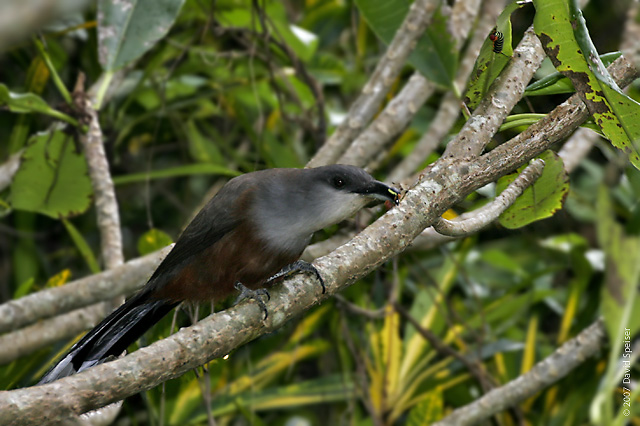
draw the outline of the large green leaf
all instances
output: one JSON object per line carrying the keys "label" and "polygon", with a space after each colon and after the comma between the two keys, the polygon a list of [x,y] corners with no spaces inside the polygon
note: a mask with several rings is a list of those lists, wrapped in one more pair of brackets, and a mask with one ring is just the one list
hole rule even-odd
{"label": "large green leaf", "polygon": [[[433,82],[448,88],[452,87],[457,64],[458,52],[455,48],[455,44],[447,29],[447,20],[438,10],[433,16],[431,23],[424,34],[419,40],[414,50],[409,57],[409,62],[428,79]],[[406,0],[392,0],[380,1],[356,0],[355,3],[365,19],[377,36],[386,44],[390,43],[407,15],[411,2]]]}
{"label": "large green leaf", "polygon": [[[519,228],[531,223],[551,216],[562,207],[569,190],[569,180],[561,159],[552,151],[547,151],[538,157],[546,161],[543,173],[537,181],[526,189],[523,193],[499,218],[499,223],[506,228],[513,229]],[[496,192],[501,193],[524,169],[526,165],[519,168],[517,172],[503,177],[497,183]]]}
{"label": "large green leaf", "polygon": [[590,38],[586,25],[576,1],[570,0],[534,0],[536,11],[534,22],[535,30],[546,52],[558,70],[569,78],[587,106],[595,121],[612,144],[627,153],[631,162],[636,168],[640,168],[640,155],[637,150],[640,139],[640,104],[622,93],[606,70]]}
{"label": "large green leaf", "polygon": [[472,109],[476,107],[484,96],[491,85],[507,64],[513,54],[512,41],[512,31],[510,18],[512,13],[523,5],[514,0],[506,7],[497,19],[495,30],[499,31],[504,36],[502,53],[494,53],[494,43],[489,37],[490,34],[485,35],[485,40],[481,49],[470,78],[468,88],[465,94],[465,103]]}
{"label": "large green leaf", "polygon": [[108,71],[114,71],[139,57],[154,46],[156,42],[165,36],[173,24],[185,0],[98,0],[98,24],[99,60],[104,69]]}
{"label": "large green leaf", "polygon": [[14,178],[11,188],[11,198],[14,209],[36,212],[56,218],[64,218],[78,215],[87,210],[91,203],[92,195],[92,188],[87,172],[86,162],[82,154],[76,152],[72,138],[61,131],[57,130],[52,133],[41,133],[31,138],[28,146],[23,153],[21,165]]}

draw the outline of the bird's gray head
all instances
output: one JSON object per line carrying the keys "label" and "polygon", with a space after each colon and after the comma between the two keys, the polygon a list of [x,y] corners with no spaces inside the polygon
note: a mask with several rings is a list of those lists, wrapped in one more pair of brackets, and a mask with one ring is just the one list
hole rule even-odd
{"label": "bird's gray head", "polygon": [[259,230],[268,241],[276,241],[281,244],[294,245],[306,245],[314,232],[339,222],[351,216],[357,211],[374,200],[398,203],[399,191],[376,180],[361,168],[345,165],[331,165],[310,169],[274,169],[261,172],[260,191],[255,194],[253,217],[259,218]]}

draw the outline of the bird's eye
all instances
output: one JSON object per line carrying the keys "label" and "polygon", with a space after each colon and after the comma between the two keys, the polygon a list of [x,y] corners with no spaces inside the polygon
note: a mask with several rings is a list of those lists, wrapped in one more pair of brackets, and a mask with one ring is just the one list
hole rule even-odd
{"label": "bird's eye", "polygon": [[334,187],[339,189],[344,187],[345,186],[345,182],[343,178],[337,176],[333,178],[333,183]]}

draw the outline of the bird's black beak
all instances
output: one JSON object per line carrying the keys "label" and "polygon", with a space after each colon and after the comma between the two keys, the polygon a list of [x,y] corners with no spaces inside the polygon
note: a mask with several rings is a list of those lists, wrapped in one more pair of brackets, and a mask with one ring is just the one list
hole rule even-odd
{"label": "bird's black beak", "polygon": [[399,204],[400,196],[400,191],[381,182],[377,181],[374,181],[362,190],[357,192],[366,196],[383,201],[389,201],[397,205]]}

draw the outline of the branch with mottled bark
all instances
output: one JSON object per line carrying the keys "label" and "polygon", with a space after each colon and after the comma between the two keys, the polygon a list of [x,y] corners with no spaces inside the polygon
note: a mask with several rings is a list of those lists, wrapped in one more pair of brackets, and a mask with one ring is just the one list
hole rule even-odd
{"label": "branch with mottled bark", "polygon": [[94,326],[100,322],[108,312],[105,312],[104,303],[70,312],[47,320],[38,322],[11,333],[0,335],[0,365],[5,364],[30,354],[37,350],[57,342],[63,339],[69,339]]}
{"label": "branch with mottled bark", "polygon": [[490,87],[488,92],[455,138],[448,145],[443,157],[466,159],[474,158],[481,154],[484,149],[512,109],[521,98],[527,85],[545,57],[542,46],[531,26],[525,33],[507,66]]}
{"label": "branch with mottled bark", "polygon": [[428,80],[416,70],[400,92],[384,109],[372,124],[354,140],[337,162],[341,164],[349,164],[362,167],[368,163],[379,151],[386,144],[395,136],[404,129],[423,104],[433,93],[436,85]]}
{"label": "branch with mottled bark", "polygon": [[306,167],[315,167],[334,163],[341,155],[354,138],[361,133],[362,129],[378,111],[379,107],[394,81],[404,66],[407,58],[415,46],[417,39],[421,36],[428,25],[439,3],[433,0],[417,0],[412,4],[404,21],[396,33],[385,54],[378,63],[370,79],[364,87],[361,94],[351,107],[347,116],[343,122],[309,162]]}
{"label": "branch with mottled bark", "polygon": [[[445,95],[435,116],[426,132],[423,134],[410,153],[401,160],[388,176],[389,182],[400,182],[415,172],[418,168],[437,147],[440,142],[447,134],[455,123],[460,113],[461,101],[454,92],[450,91]],[[465,87],[479,53],[484,42],[484,37],[476,36],[470,40],[467,48],[460,62],[460,67],[457,73],[455,81],[456,87]],[[479,35],[488,34],[495,25],[496,20],[504,6],[504,0],[488,0],[483,3],[479,16],[478,23],[475,33]],[[464,27],[469,27],[466,20]],[[457,4],[466,2],[457,2]]]}
{"label": "branch with mottled bark", "polygon": [[599,320],[582,331],[579,335],[565,343],[552,354],[534,366],[531,370],[499,388],[494,389],[471,403],[456,410],[443,419],[433,424],[433,426],[457,426],[474,425],[511,406],[520,403],[533,396],[546,387],[560,380],[590,357],[595,355],[603,346],[606,340],[606,333],[603,321]]}
{"label": "branch with mottled bark", "polygon": [[640,68],[640,24],[637,19],[638,15],[640,12],[640,6],[637,2],[633,2],[629,7],[627,14],[627,18],[625,22],[625,27],[622,38],[621,49],[624,55],[638,68]]}
{"label": "branch with mottled bark", "polygon": [[[404,129],[415,116],[419,109],[434,92],[436,85],[425,78],[420,72],[416,71],[401,90],[375,119],[351,144],[337,162],[341,164],[350,164],[363,167],[373,159],[400,132]],[[451,14],[450,22],[451,26],[451,32],[456,42],[456,49],[463,42],[471,28],[467,23],[474,20],[481,2],[475,1],[457,2]],[[464,85],[473,65],[473,60],[470,67],[463,66],[470,61],[464,61],[462,66],[458,73],[458,77],[454,84],[460,86]],[[482,38],[479,43],[474,41],[466,52],[465,57],[476,57],[482,43]],[[481,18],[481,22],[491,22],[492,27],[495,20],[485,14]],[[494,0],[493,3],[503,3],[502,0]],[[465,25],[459,23],[464,19]],[[396,178],[390,176],[391,181]],[[458,101],[454,106],[458,107]],[[464,2],[464,6],[459,5]]]}
{"label": "branch with mottled bark", "polygon": [[65,285],[46,289],[0,305],[0,333],[14,330],[44,319],[126,294],[130,294],[141,287],[170,249],[169,247],[145,256],[134,259],[116,268],[70,282]]}
{"label": "branch with mottled bark", "polygon": [[97,112],[92,108],[90,99],[84,99],[83,111],[90,116],[89,131],[85,134],[81,135],[80,140],[83,146],[94,194],[98,225],[101,237],[101,252],[107,270],[121,265],[124,261],[120,220],[114,186],[111,177],[104,147],[102,133],[98,120]]}
{"label": "branch with mottled bark", "polygon": [[475,210],[472,218],[448,220],[441,217],[433,224],[433,228],[439,233],[447,236],[458,237],[466,236],[477,232],[494,221],[508,208],[512,205],[521,194],[541,176],[545,165],[544,161],[540,159],[536,159],[531,162],[514,181],[513,181],[491,202]]}

